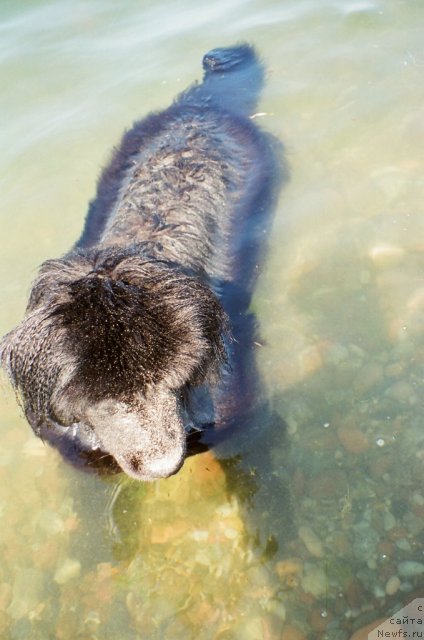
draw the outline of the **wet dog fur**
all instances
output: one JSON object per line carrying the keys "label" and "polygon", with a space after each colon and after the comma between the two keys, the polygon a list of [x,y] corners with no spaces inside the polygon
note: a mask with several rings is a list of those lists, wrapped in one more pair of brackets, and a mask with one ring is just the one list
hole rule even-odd
{"label": "wet dog fur", "polygon": [[256,277],[265,219],[273,182],[273,155],[269,138],[249,119],[263,83],[263,69],[252,47],[245,45],[210,51],[203,59],[204,79],[181,94],[167,110],[149,115],[129,129],[100,178],[96,197],[90,205],[83,234],[69,253],[59,259],[48,260],[40,267],[22,323],[2,339],[0,361],[10,377],[26,416],[36,434],[54,446],[73,464],[101,470],[121,470],[141,481],[170,476],[180,468],[193,443],[200,442],[206,428],[219,432],[250,411],[255,386],[252,360],[253,322],[247,311]]}

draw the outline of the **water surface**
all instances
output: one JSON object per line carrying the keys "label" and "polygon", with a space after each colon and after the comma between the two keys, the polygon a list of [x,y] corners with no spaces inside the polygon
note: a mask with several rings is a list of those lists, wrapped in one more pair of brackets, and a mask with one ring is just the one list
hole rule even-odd
{"label": "water surface", "polygon": [[268,66],[268,79],[257,117],[261,125],[285,143],[291,178],[282,191],[270,239],[270,249],[253,304],[262,327],[258,360],[276,419],[237,454],[221,452],[219,462],[211,453],[190,459],[176,477],[144,486],[120,476],[105,479],[76,472],[33,436],[6,384],[1,389],[0,432],[0,636],[6,639],[215,640],[303,639],[348,640],[355,629],[392,613],[421,593],[424,573],[423,398],[424,221],[422,201],[423,95],[422,4],[397,0],[373,1],[321,0],[184,2],[31,0],[20,2],[3,1],[0,9],[1,113],[1,243],[0,276],[1,334],[21,320],[31,282],[41,261],[64,253],[79,235],[99,171],[125,127],[150,110],[166,106],[175,95],[200,74],[200,58],[208,49],[244,40],[254,42]]}

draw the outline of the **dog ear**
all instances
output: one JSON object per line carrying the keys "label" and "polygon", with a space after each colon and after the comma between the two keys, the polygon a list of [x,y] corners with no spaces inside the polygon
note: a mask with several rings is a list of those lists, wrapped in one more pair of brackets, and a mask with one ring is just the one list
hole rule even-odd
{"label": "dog ear", "polygon": [[4,336],[0,342],[0,366],[5,372],[12,383],[15,387],[15,378],[16,380],[14,362],[16,361],[15,354],[15,347],[14,349],[16,330],[12,330]]}
{"label": "dog ear", "polygon": [[[23,322],[3,337],[0,343],[0,365],[7,375],[15,391],[17,401],[27,416],[31,415],[35,405],[40,405],[39,395],[42,384],[42,376],[38,376],[36,372],[37,368],[34,353],[31,348],[32,342],[31,338],[33,333],[31,329],[33,324],[32,317],[27,316]],[[46,394],[42,392],[40,396],[45,397]],[[34,429],[37,427],[30,421]]]}
{"label": "dog ear", "polygon": [[71,357],[64,353],[63,344],[64,338],[63,331],[56,327],[49,308],[42,306],[30,311],[16,328],[4,336],[0,343],[0,364],[8,376],[17,394],[17,399],[33,429],[37,432],[40,423],[49,412],[50,403],[59,381],[64,384],[71,378],[74,368],[74,364]]}
{"label": "dog ear", "polygon": [[32,288],[24,319],[17,327],[5,335],[0,342],[0,366],[7,374],[25,409],[30,405],[32,413],[45,412],[49,398],[54,388],[54,381],[63,369],[69,370],[69,354],[65,355],[62,347],[64,343],[64,332],[56,325],[53,311],[60,296],[66,296],[67,285],[81,272],[81,266],[65,260],[48,260],[42,264]]}
{"label": "dog ear", "polygon": [[0,364],[7,374],[13,386],[17,390],[25,385],[30,376],[33,369],[36,368],[36,353],[34,343],[35,338],[39,333],[38,313],[28,314],[18,326],[3,337],[0,343]]}

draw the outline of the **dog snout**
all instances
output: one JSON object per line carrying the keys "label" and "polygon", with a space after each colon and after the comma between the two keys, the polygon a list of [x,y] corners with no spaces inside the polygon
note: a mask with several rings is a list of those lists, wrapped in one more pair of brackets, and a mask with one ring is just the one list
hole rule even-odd
{"label": "dog snout", "polygon": [[157,389],[155,393],[151,393],[148,398],[138,396],[130,403],[113,400],[103,400],[86,409],[87,420],[102,445],[102,449],[112,456],[126,474],[137,480],[152,480],[169,477],[181,469],[186,453],[186,433],[179,412],[176,396],[173,391]]}
{"label": "dog snout", "polygon": [[138,480],[142,480],[146,481],[169,477],[177,473],[183,465],[185,456],[185,447],[176,451],[174,450],[164,455],[156,457],[147,457],[145,451],[135,451],[129,456],[124,459],[119,460],[119,463],[125,472],[132,477]]}

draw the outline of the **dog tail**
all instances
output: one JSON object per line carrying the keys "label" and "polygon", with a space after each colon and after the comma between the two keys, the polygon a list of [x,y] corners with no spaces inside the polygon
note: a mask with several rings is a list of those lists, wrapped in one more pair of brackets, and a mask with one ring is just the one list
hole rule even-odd
{"label": "dog tail", "polygon": [[253,113],[261,92],[264,82],[264,67],[252,46],[248,44],[242,44],[231,47],[213,49],[204,55],[202,63],[204,74],[203,81],[200,85],[196,85],[189,90],[187,95],[190,103],[194,102],[200,106],[210,106],[211,102],[224,110],[239,113],[247,116]]}

